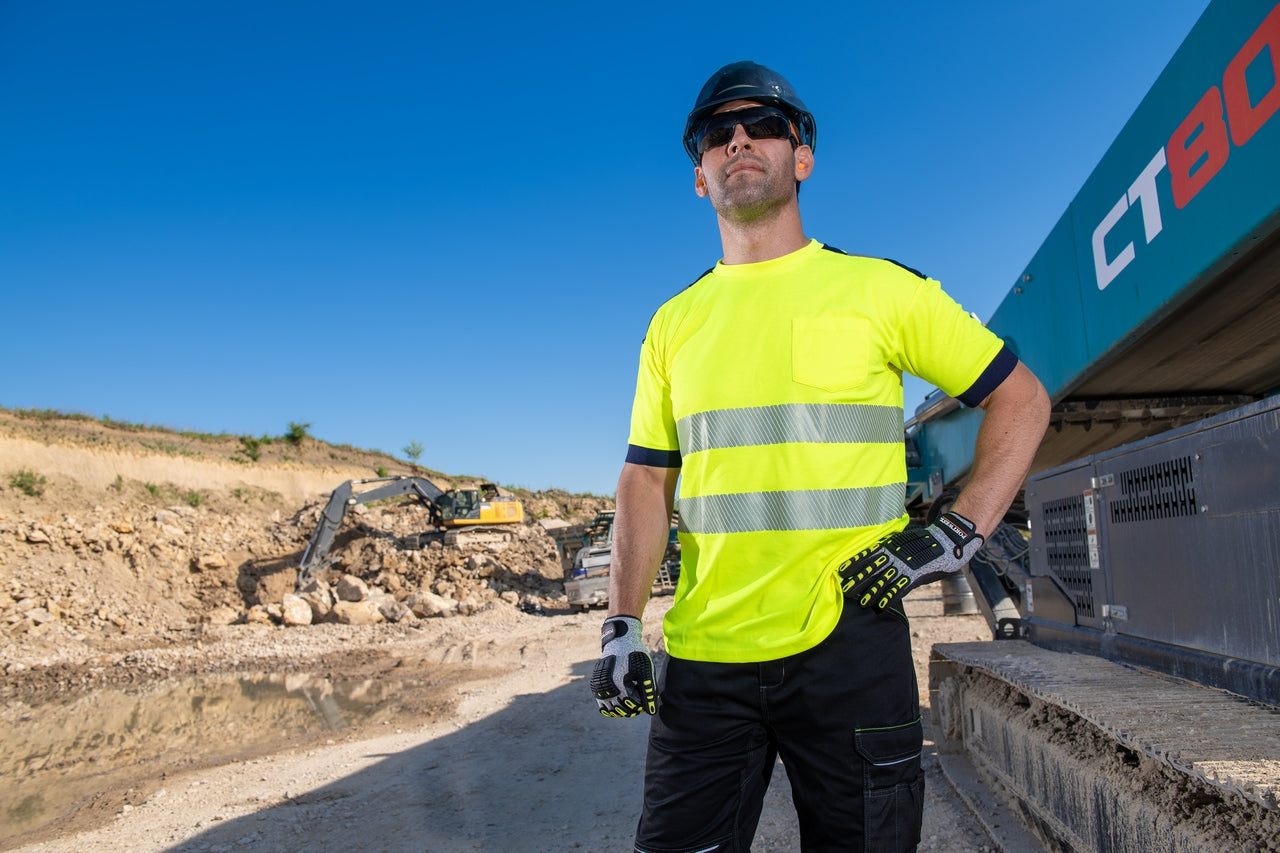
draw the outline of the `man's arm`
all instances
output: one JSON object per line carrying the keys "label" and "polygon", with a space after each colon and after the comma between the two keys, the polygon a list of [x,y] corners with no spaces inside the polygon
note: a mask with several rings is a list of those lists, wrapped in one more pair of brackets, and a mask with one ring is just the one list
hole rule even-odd
{"label": "man's arm", "polygon": [[985,414],[976,439],[973,466],[967,483],[951,508],[976,524],[978,534],[988,538],[999,523],[1023,484],[1048,424],[1050,401],[1040,380],[1020,361],[1011,373],[980,405]]}
{"label": "man's arm", "polygon": [[641,617],[648,600],[654,579],[667,546],[676,487],[680,469],[625,463],[617,485],[616,508],[613,536],[608,614]]}

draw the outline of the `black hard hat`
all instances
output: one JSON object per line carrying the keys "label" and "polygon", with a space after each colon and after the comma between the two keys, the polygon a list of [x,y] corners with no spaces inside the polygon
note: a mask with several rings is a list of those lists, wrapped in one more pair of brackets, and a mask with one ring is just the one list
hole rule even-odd
{"label": "black hard hat", "polygon": [[703,87],[687,120],[683,137],[684,147],[696,167],[700,162],[695,136],[699,123],[718,106],[736,100],[750,100],[776,106],[789,114],[798,128],[799,142],[812,148],[816,141],[816,122],[787,80],[769,68],[750,61],[741,61],[726,65],[713,74]]}

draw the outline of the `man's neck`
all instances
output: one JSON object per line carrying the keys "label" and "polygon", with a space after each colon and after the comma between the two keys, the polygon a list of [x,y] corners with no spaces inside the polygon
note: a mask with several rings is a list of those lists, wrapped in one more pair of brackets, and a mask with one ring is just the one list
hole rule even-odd
{"label": "man's neck", "polygon": [[738,222],[719,217],[719,226],[722,240],[723,263],[728,264],[754,263],[774,259],[798,250],[808,244],[809,240],[804,233],[797,208],[792,207],[779,212],[779,216],[753,222]]}

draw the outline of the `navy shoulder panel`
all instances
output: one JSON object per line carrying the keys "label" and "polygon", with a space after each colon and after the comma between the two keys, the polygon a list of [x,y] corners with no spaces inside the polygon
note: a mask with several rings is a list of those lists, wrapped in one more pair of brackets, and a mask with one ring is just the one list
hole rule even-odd
{"label": "navy shoulder panel", "polygon": [[920,271],[895,260],[888,258],[883,259],[912,273],[922,279],[926,279],[929,277]]}
{"label": "navy shoulder panel", "polygon": [[685,290],[695,285],[714,271],[715,267],[714,265],[713,267],[709,268],[703,272],[693,281],[686,285]]}
{"label": "navy shoulder panel", "polygon": [[[923,280],[929,278],[920,271],[893,259],[884,258],[884,260],[912,273]],[[843,255],[849,254],[840,249],[823,243],[822,248],[828,251]]]}

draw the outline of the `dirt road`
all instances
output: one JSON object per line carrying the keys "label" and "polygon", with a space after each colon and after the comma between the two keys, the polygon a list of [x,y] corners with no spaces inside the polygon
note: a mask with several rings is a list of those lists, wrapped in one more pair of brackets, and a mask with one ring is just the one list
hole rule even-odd
{"label": "dirt road", "polygon": [[[383,646],[379,653],[408,667],[450,664],[469,670],[447,690],[454,701],[421,721],[402,715],[332,740],[203,770],[171,772],[86,808],[72,826],[102,825],[17,848],[26,851],[202,851],[259,850],[472,851],[628,850],[638,808],[646,726],[642,720],[612,721],[597,714],[583,683],[597,654],[598,612],[548,617],[495,611],[466,619],[441,620]],[[991,843],[950,789],[930,755],[923,851],[979,851]],[[909,602],[920,669],[933,642],[980,639],[986,631],[979,617],[941,617],[941,600],[926,593]],[[778,765],[754,849],[758,851],[797,851],[798,839],[783,768]],[[230,630],[215,653],[252,655],[255,644]],[[670,598],[655,598],[645,617],[656,628]],[[328,665],[342,669],[339,649]]]}

